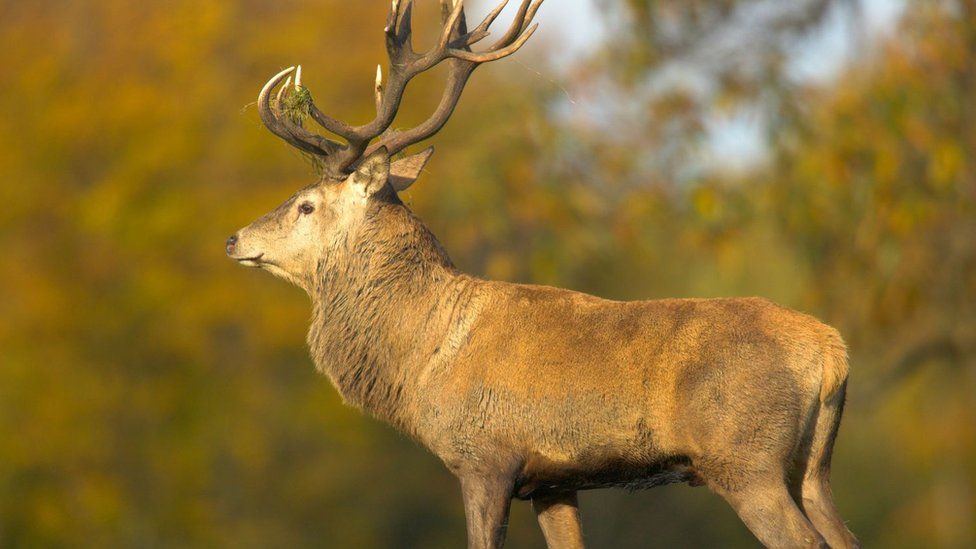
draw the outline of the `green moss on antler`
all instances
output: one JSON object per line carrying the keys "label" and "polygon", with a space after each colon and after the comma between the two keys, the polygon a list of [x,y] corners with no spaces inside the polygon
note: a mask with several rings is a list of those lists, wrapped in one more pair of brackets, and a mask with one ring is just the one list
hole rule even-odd
{"label": "green moss on antler", "polygon": [[[283,114],[291,123],[299,126],[303,126],[306,120],[310,117],[312,101],[311,94],[307,88],[303,87],[289,90],[281,100],[281,110]],[[323,158],[313,154],[303,152],[302,155],[311,164],[315,174],[320,176],[324,174],[325,170],[325,166]]]}
{"label": "green moss on antler", "polygon": [[303,86],[299,88],[291,90],[283,98],[281,107],[283,112],[293,124],[300,125],[310,116],[311,112],[312,99],[309,90]]}

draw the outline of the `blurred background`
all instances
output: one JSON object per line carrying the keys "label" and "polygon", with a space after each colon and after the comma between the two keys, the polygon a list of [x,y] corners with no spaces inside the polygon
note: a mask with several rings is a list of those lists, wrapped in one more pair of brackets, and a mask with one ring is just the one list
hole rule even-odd
{"label": "blurred background", "polygon": [[[437,460],[394,431],[343,405],[325,378],[316,374],[303,342],[311,310],[302,291],[224,258],[223,239],[314,179],[302,156],[261,127],[254,104],[260,86],[280,68],[302,62],[307,85],[330,114],[358,124],[371,118],[374,66],[386,62],[381,31],[389,1],[0,0],[0,507],[0,546],[265,547],[461,547],[465,538],[459,487]],[[851,346],[852,374],[848,407],[834,459],[834,489],[841,512],[867,547],[974,547],[976,543],[976,8],[975,0],[549,0],[539,13],[543,31],[517,57],[479,69],[449,126],[433,140],[439,153],[405,201],[427,221],[462,269],[484,277],[564,286],[616,299],[763,295],[838,326]],[[601,491],[582,495],[585,534],[592,547],[754,547],[756,543],[728,506],[705,489],[680,485],[645,492]],[[414,82],[398,127],[425,120],[439,98],[443,74],[436,72]],[[509,547],[543,547],[529,505],[516,501],[512,512]],[[435,0],[418,0],[417,37],[430,37],[438,24]],[[468,18],[480,20],[490,5],[469,1]]]}

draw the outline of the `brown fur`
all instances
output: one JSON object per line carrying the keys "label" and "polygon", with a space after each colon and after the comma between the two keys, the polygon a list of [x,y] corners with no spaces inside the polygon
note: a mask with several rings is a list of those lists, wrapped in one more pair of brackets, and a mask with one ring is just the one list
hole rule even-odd
{"label": "brown fur", "polygon": [[[469,543],[476,548],[500,545],[510,497],[534,500],[550,546],[581,544],[575,491],[603,487],[643,488],[680,481],[707,485],[728,500],[756,535],[768,546],[820,545],[826,540],[838,548],[857,544],[831,504],[828,481],[830,454],[842,410],[847,373],[846,351],[838,332],[815,319],[758,298],[665,300],[619,303],[564,289],[481,280],[457,271],[433,235],[396,197],[380,160],[369,161],[346,181],[325,181],[304,190],[276,211],[240,232],[231,255],[239,259],[265,254],[257,264],[304,287],[313,299],[314,315],[308,339],[316,367],[330,378],[346,401],[410,434],[436,454],[461,479],[469,520]],[[307,221],[293,210],[304,201],[317,202],[315,217]],[[785,487],[790,478],[800,478],[791,498]]]}

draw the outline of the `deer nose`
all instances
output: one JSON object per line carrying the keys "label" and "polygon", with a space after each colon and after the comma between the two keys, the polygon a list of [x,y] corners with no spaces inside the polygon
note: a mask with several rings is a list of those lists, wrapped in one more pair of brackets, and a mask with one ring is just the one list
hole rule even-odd
{"label": "deer nose", "polygon": [[226,244],[225,250],[228,255],[232,255],[236,249],[236,245],[238,241],[238,237],[236,233],[227,239]]}

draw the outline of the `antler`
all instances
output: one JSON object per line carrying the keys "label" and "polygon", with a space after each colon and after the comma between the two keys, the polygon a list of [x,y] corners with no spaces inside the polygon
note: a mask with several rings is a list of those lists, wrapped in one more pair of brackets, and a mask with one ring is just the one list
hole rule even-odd
{"label": "antler", "polygon": [[[445,125],[457,104],[468,80],[478,66],[510,56],[520,49],[534,33],[538,25],[530,25],[543,0],[523,0],[511,26],[501,38],[484,51],[473,52],[471,47],[489,36],[489,28],[509,2],[504,0],[472,31],[468,32],[462,0],[441,0],[443,26],[437,44],[422,55],[413,50],[411,21],[414,0],[393,0],[384,31],[389,61],[387,82],[382,81],[382,69],[378,67],[375,87],[376,117],[363,126],[352,126],[325,114],[314,104],[308,91],[301,83],[301,67],[285,69],[270,79],[259,96],[258,105],[262,121],[273,133],[303,151],[322,157],[327,171],[335,175],[347,172],[364,156],[384,146],[392,155],[433,135]],[[427,121],[407,131],[389,130],[399,109],[407,85],[416,76],[445,61],[450,62],[446,88],[437,109]],[[302,127],[301,117],[292,117],[281,109],[291,94],[303,94],[295,100],[320,127],[346,140],[345,145],[308,131]],[[272,101],[272,91],[287,79]],[[294,89],[290,85],[292,73],[296,79]],[[376,137],[382,137],[376,144],[369,145]]]}

